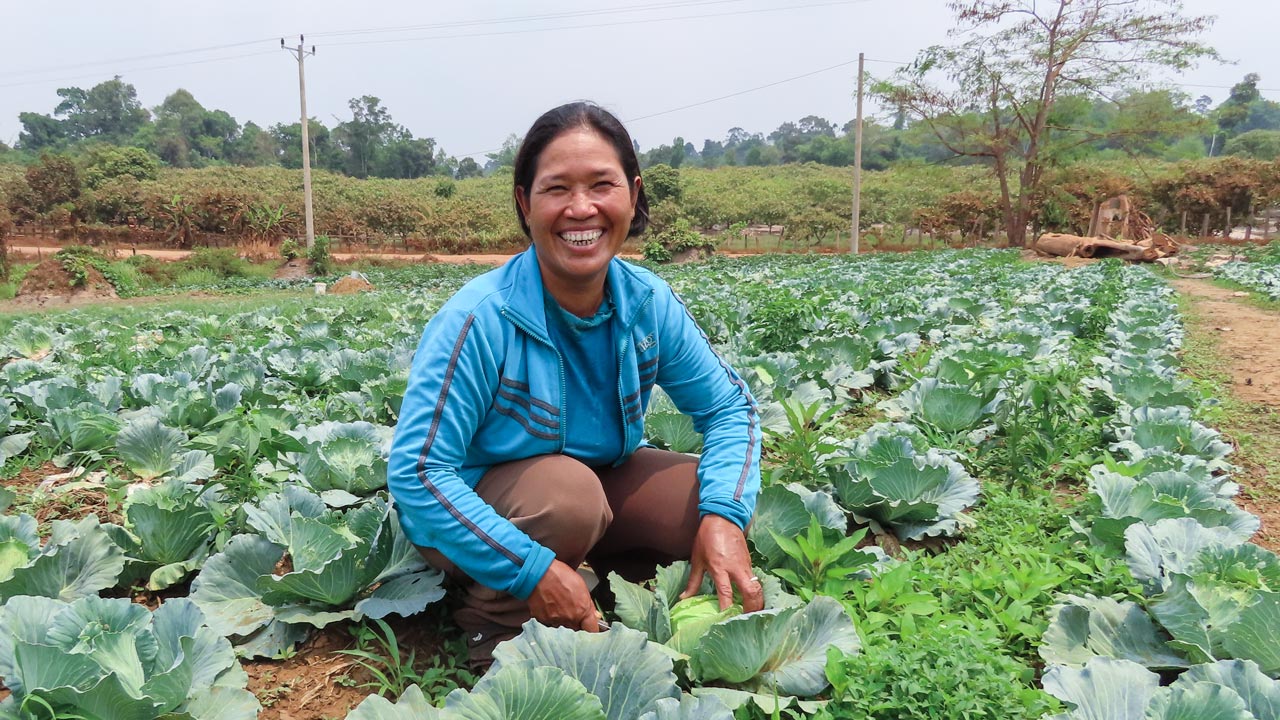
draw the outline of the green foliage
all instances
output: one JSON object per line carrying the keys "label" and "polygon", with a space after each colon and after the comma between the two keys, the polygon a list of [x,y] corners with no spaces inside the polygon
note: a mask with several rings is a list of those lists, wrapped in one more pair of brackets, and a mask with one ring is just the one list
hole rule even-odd
{"label": "green foliage", "polygon": [[288,238],[281,242],[279,250],[282,258],[287,262],[295,260],[303,255],[303,250],[297,241],[292,238]]}
{"label": "green foliage", "polygon": [[[358,686],[372,689],[376,695],[398,697],[415,684],[431,698],[441,697],[458,688],[473,686],[478,678],[461,666],[460,660],[465,658],[466,648],[464,638],[456,637],[446,643],[441,655],[421,661],[415,648],[401,648],[395,629],[382,619],[374,617],[372,626],[367,620],[351,628],[357,643],[356,649],[340,650],[335,652],[355,658],[355,663],[369,673],[371,680]],[[449,634],[448,628],[438,627],[441,634]]]}
{"label": "green foliage", "polygon": [[678,169],[666,164],[658,164],[645,169],[642,175],[642,179],[647,197],[652,205],[663,203],[670,201],[679,203],[683,196],[680,173]]}
{"label": "green foliage", "polygon": [[139,278],[136,269],[126,262],[111,262],[92,248],[74,245],[65,247],[54,255],[70,278],[70,285],[74,288],[83,288],[88,284],[90,277],[90,267],[98,271],[112,286],[121,297],[128,297],[136,295],[139,289]]}
{"label": "green foliage", "polygon": [[246,277],[251,274],[251,264],[239,256],[235,250],[230,248],[197,248],[186,258],[178,263],[182,269],[187,271],[200,270],[208,270],[215,278]]}
{"label": "green foliage", "polygon": [[314,238],[313,245],[307,252],[307,257],[313,273],[320,276],[328,275],[333,272],[333,261],[329,249],[331,241],[328,236],[321,235]]}
{"label": "green foliage", "polygon": [[868,643],[860,655],[829,654],[826,673],[832,684],[832,701],[814,717],[827,720],[948,720],[955,718],[982,720],[1036,719],[1059,708],[1052,698],[1034,686],[1034,671],[1006,655],[998,638],[958,623],[890,642],[880,638]]}
{"label": "green foliage", "polygon": [[91,189],[98,189],[108,180],[124,177],[129,177],[137,181],[152,181],[157,179],[160,165],[158,158],[140,147],[119,147],[108,145],[95,145],[89,149],[81,159],[84,184]]}
{"label": "green foliage", "polygon": [[847,536],[843,532],[822,527],[817,517],[813,515],[806,533],[791,538],[771,532],[773,539],[784,553],[794,561],[794,566],[771,569],[772,573],[784,580],[799,597],[807,601],[820,594],[842,599],[853,584],[864,582],[857,574],[874,562],[874,557],[861,551],[858,546],[866,534],[866,530],[859,530]]}

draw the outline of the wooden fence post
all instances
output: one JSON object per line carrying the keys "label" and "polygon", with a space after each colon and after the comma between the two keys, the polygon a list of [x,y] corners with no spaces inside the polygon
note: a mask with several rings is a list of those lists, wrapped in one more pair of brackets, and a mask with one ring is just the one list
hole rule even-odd
{"label": "wooden fence post", "polygon": [[1187,235],[1187,225],[1188,211],[1184,209],[1181,214],[1181,225],[1180,236],[1185,238]]}
{"label": "wooden fence post", "polygon": [[1210,215],[1207,211],[1203,217],[1202,227],[1200,234],[1200,238],[1206,238],[1209,234]]}
{"label": "wooden fence post", "polygon": [[1232,233],[1232,210],[1231,206],[1227,206],[1226,211],[1226,222],[1224,230],[1224,239],[1229,240]]}

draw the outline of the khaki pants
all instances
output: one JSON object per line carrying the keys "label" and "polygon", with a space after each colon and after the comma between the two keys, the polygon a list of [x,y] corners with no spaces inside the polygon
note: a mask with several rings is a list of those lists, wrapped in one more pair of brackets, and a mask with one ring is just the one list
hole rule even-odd
{"label": "khaki pants", "polygon": [[[536,541],[554,551],[558,560],[576,568],[587,560],[603,583],[611,571],[633,582],[652,577],[657,566],[689,558],[699,522],[696,457],[643,447],[623,466],[592,468],[564,455],[546,455],[494,466],[475,487],[478,495]],[[436,549],[422,548],[426,560],[458,581],[466,593],[463,606],[454,616],[474,646],[487,639],[513,637],[530,617],[527,601],[483,586],[463,574]]]}

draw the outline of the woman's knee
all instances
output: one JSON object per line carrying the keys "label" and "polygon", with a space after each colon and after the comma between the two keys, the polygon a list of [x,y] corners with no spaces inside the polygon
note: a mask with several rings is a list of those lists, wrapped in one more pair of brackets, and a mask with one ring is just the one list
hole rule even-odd
{"label": "woman's knee", "polygon": [[599,478],[592,469],[580,462],[566,456],[548,455],[521,462],[503,472],[491,472],[476,489],[482,497],[533,539],[551,549],[562,559],[579,561],[604,534],[612,520],[613,516]]}

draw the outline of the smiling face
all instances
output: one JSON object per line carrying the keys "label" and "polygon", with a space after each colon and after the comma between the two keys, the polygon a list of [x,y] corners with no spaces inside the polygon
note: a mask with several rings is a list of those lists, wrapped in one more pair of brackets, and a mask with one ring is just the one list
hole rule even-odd
{"label": "smiling face", "polygon": [[564,132],[547,144],[538,158],[531,187],[516,187],[516,199],[527,222],[539,261],[544,285],[556,300],[570,312],[594,314],[602,297],[609,262],[620,250],[630,231],[641,179],[627,177],[617,153],[608,140],[589,127],[574,127]]}

